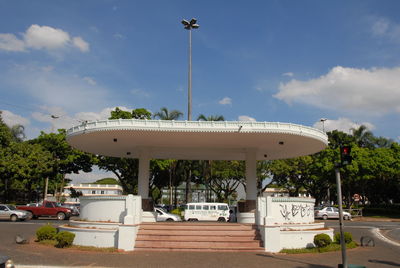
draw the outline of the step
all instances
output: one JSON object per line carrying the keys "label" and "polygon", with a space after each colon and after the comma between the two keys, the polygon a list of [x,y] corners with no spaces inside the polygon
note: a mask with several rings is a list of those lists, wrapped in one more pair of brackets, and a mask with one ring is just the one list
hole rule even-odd
{"label": "step", "polygon": [[217,224],[211,224],[189,223],[185,223],[181,224],[177,223],[166,223],[162,224],[158,223],[145,223],[147,224],[142,224],[140,225],[140,229],[145,229],[143,230],[151,229],[174,230],[200,230],[198,229],[205,230],[256,230],[256,227],[252,225],[236,224],[237,225],[231,224],[223,224],[225,223]]}
{"label": "step", "polygon": [[202,251],[233,252],[237,251],[244,252],[263,252],[262,242],[258,231],[254,225],[248,224],[204,222],[167,222],[163,223],[158,222],[154,223],[144,223],[140,225],[135,244],[135,250],[146,251]]}
{"label": "step", "polygon": [[188,241],[184,242],[180,241],[136,241],[135,247],[142,248],[182,248],[180,249],[189,248],[207,249],[220,248],[249,248],[247,247],[253,248],[260,247],[260,241],[252,241],[230,242],[221,242],[195,241],[197,242],[192,241]]}
{"label": "step", "polygon": [[218,231],[212,230],[214,231],[204,230],[159,230],[161,229],[154,230],[150,230],[147,229],[143,230],[139,230],[139,234],[148,234],[161,235],[165,234],[170,235],[181,235],[202,236],[213,236],[217,235],[230,236],[254,236],[257,234],[256,230],[242,231],[236,231],[230,230]]}
{"label": "step", "polygon": [[144,251],[149,252],[147,251],[166,252],[216,252],[265,252],[264,248],[260,247],[250,248],[235,248],[229,247],[227,248],[214,248],[210,249],[188,248],[183,248],[185,249],[179,248],[135,248],[135,251]]}
{"label": "step", "polygon": [[193,235],[165,235],[141,234],[139,233],[136,240],[157,241],[161,240],[162,241],[251,241],[260,240],[260,238],[261,237],[252,235],[253,236],[235,236],[231,235],[221,236],[207,236],[199,235],[201,236]]}

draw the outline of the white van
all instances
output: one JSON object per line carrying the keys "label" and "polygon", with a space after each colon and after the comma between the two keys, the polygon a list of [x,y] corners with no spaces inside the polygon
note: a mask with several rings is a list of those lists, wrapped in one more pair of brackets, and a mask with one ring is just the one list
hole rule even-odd
{"label": "white van", "polygon": [[185,205],[184,220],[187,221],[229,221],[229,208],[228,204],[224,203],[189,203]]}

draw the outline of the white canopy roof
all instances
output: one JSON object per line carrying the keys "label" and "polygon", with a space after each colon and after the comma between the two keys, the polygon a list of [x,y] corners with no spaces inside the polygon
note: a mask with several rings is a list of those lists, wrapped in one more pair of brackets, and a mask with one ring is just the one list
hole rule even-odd
{"label": "white canopy roof", "polygon": [[328,145],[328,136],[323,132],[313,128],[289,123],[269,122],[254,122],[248,121],[244,122],[228,121],[177,121],[155,120],[117,119],[119,120],[110,120],[87,122],[71,128],[67,132],[67,141],[72,147],[91,153],[108,156],[138,158],[141,153],[146,152],[151,158],[164,159],[211,160],[245,160],[247,151],[255,152],[257,160],[268,160],[289,158],[312,154],[322,150]]}

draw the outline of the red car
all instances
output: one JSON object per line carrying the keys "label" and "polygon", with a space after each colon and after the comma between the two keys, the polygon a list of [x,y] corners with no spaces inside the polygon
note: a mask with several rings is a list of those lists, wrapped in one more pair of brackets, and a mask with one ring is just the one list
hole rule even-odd
{"label": "red car", "polygon": [[29,205],[31,206],[17,206],[18,209],[27,211],[31,213],[33,218],[36,218],[42,216],[53,216],[57,217],[58,220],[68,220],[72,214],[71,209],[59,206],[58,206],[56,202],[48,201],[45,200],[43,203],[40,203],[35,206]]}

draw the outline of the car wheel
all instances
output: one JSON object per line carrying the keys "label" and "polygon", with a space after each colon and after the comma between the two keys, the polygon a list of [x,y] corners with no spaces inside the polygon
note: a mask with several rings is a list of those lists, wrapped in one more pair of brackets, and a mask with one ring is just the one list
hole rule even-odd
{"label": "car wheel", "polygon": [[28,218],[27,216],[26,220],[30,220],[34,217],[33,216],[32,212],[28,211]]}
{"label": "car wheel", "polygon": [[344,215],[344,220],[349,220],[349,216],[348,215]]}
{"label": "car wheel", "polygon": [[14,222],[18,220],[18,219],[17,215],[11,215],[10,218],[11,221]]}
{"label": "car wheel", "polygon": [[58,214],[57,212],[57,219],[59,220],[63,220],[67,217],[66,216],[63,212],[59,212]]}
{"label": "car wheel", "polygon": [[328,218],[328,216],[327,215],[323,215],[322,218],[323,220],[327,220]]}
{"label": "car wheel", "polygon": [[220,222],[224,222],[227,220],[223,217],[219,217],[218,220]]}
{"label": "car wheel", "polygon": [[166,221],[170,222],[171,221],[175,221],[171,218],[167,218],[169,219],[166,219]]}

